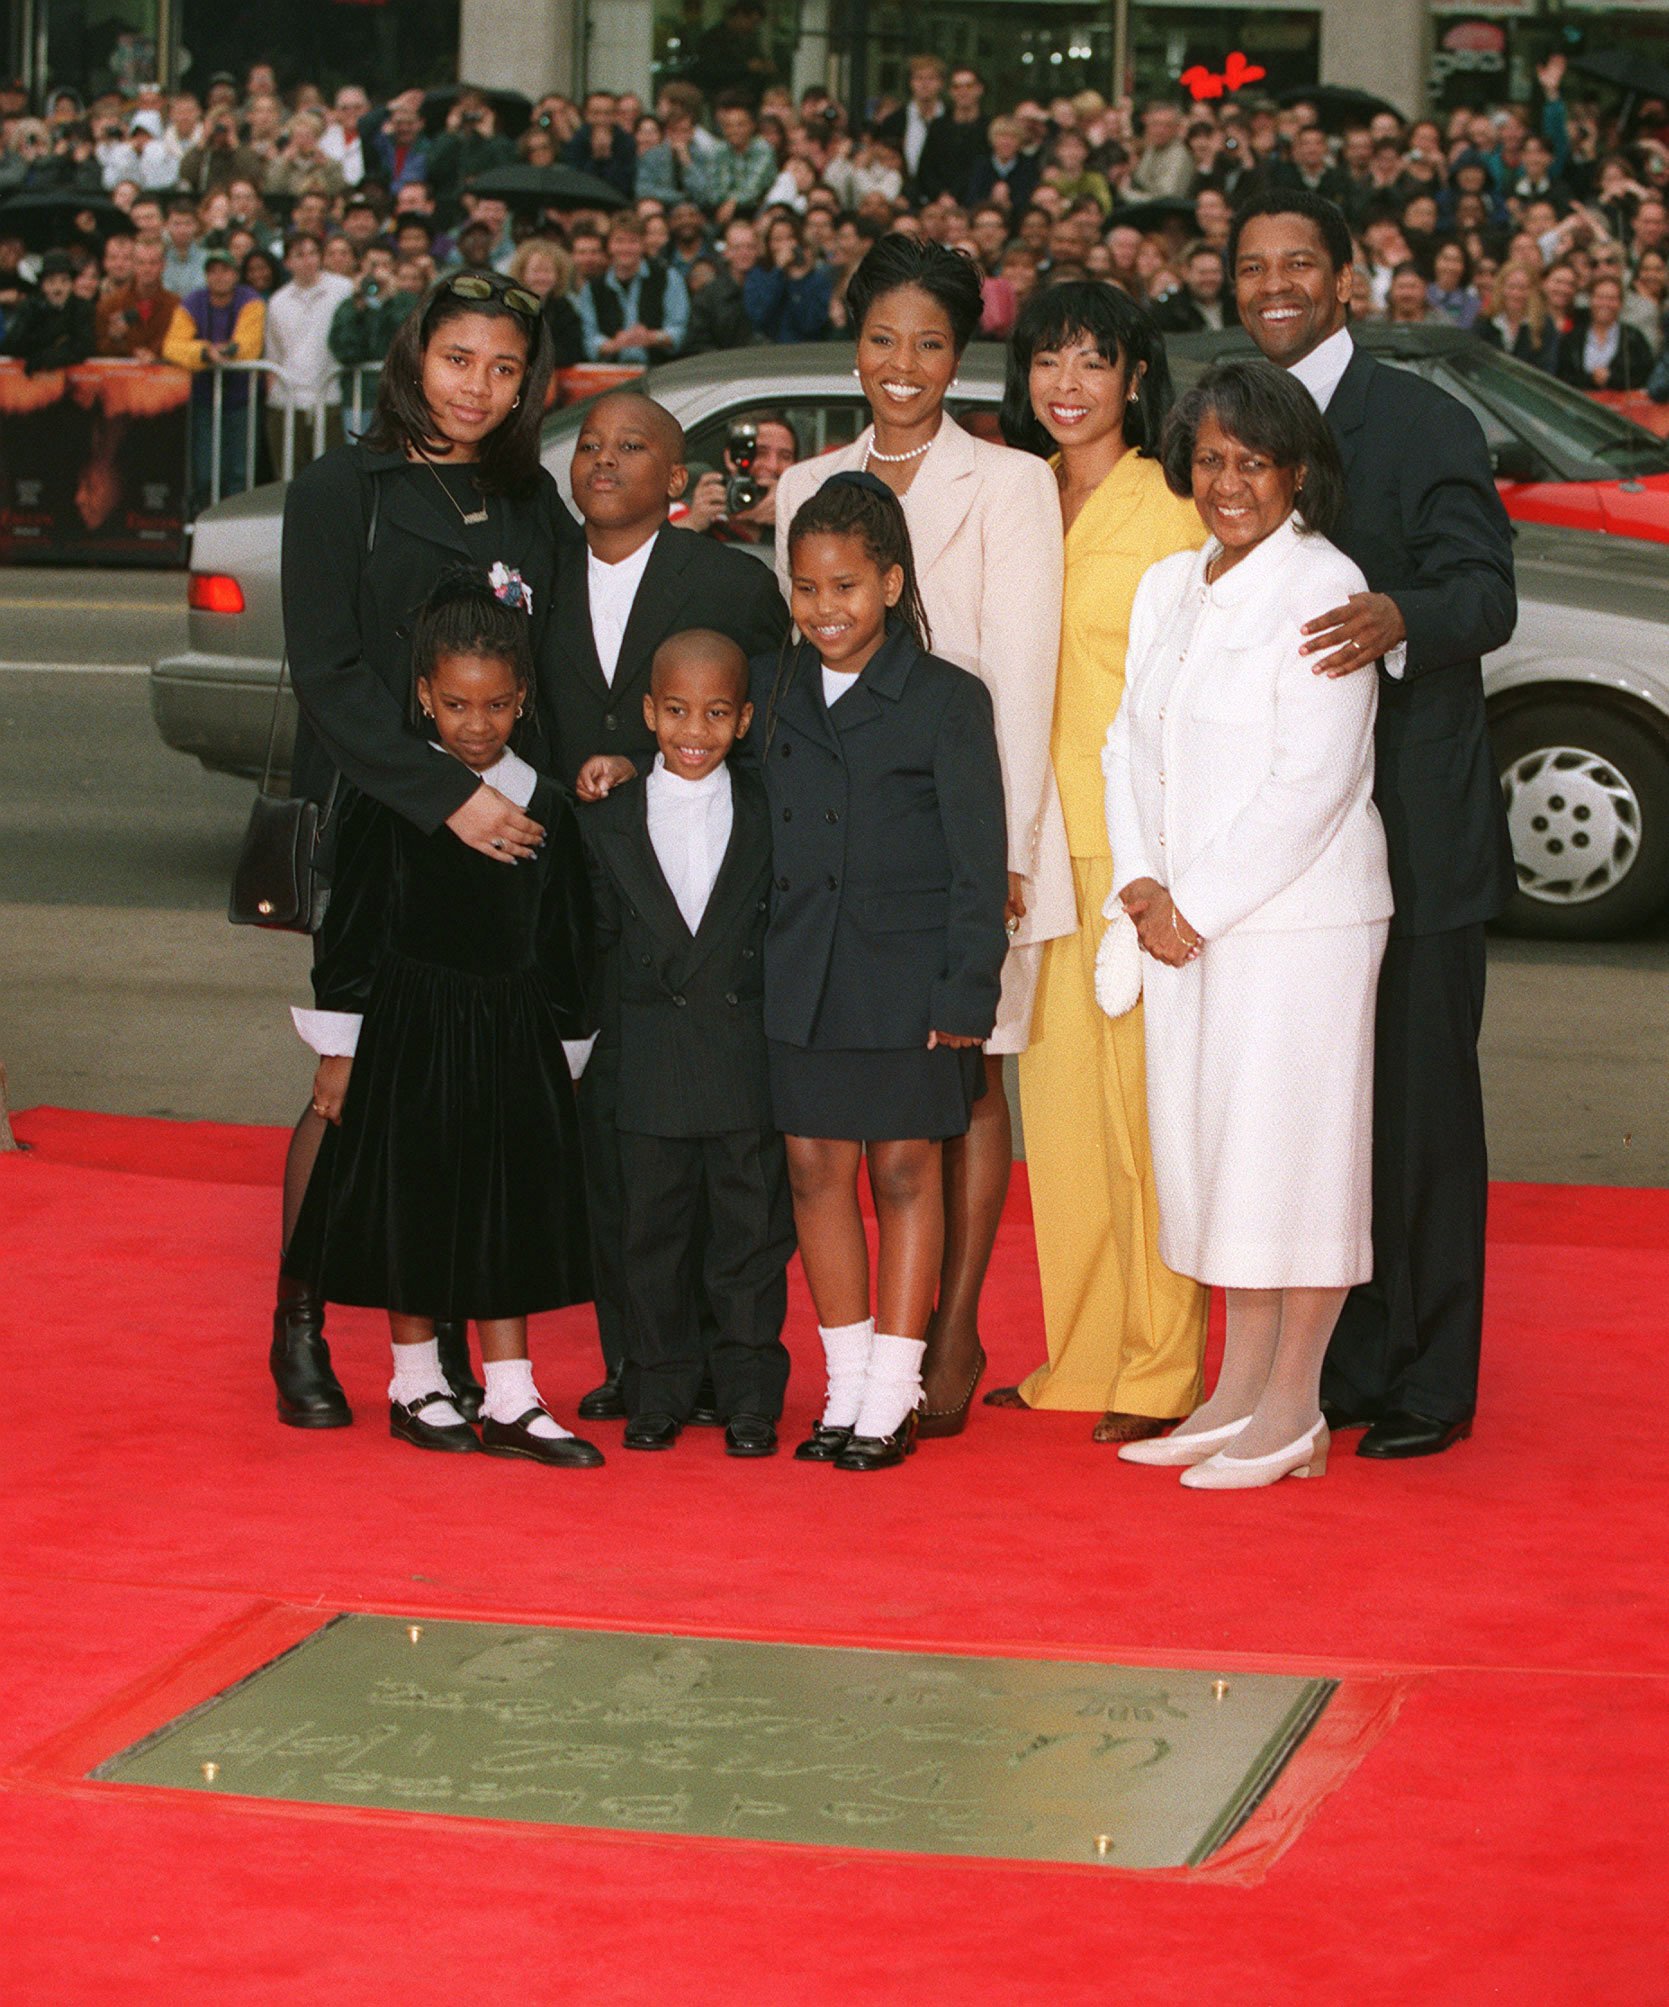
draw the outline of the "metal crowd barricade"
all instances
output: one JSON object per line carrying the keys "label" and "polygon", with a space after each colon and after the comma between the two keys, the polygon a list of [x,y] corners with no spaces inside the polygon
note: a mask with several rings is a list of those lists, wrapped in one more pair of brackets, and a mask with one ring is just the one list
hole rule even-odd
{"label": "metal crowd barricade", "polygon": [[351,380],[351,385],[345,386],[343,404],[344,435],[350,442],[358,439],[368,427],[377,392],[377,384],[384,367],[381,361],[362,364],[342,374]]}
{"label": "metal crowd barricade", "polygon": [[[279,366],[264,360],[215,362],[211,371],[209,504],[220,502],[224,483],[223,449],[229,417],[225,407],[226,380],[233,375],[276,380],[294,392],[294,380]],[[295,471],[298,421],[305,416],[310,422],[311,459],[325,450],[329,405],[322,393],[298,405],[293,394],[283,409],[281,465],[275,471],[276,477],[287,482]],[[259,382],[252,382],[243,415],[245,487],[254,486],[253,475],[260,441],[262,407]]]}

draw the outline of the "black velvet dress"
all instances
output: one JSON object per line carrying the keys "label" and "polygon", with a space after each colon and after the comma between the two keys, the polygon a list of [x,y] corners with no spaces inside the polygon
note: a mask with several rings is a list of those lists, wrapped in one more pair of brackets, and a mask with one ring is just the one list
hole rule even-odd
{"label": "black velvet dress", "polygon": [[327,1131],[294,1234],[290,1265],[330,1300],[440,1318],[509,1318],[590,1299],[591,1279],[575,1097],[561,1041],[585,1038],[592,915],[578,829],[567,805],[547,820],[547,842],[537,859],[506,867],[471,850],[443,826],[427,836],[390,810],[357,793],[340,809],[330,903],[318,942],[313,984],[318,1009],[364,1013],[340,1127]]}

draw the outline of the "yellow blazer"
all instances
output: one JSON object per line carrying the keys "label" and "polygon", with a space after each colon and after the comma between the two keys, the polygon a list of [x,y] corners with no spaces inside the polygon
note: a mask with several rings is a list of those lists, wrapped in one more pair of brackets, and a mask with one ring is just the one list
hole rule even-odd
{"label": "yellow blazer", "polygon": [[[1039,942],[1076,931],[1077,917],[1066,830],[1050,758],[1059,644],[1064,559],[1057,485],[1046,463],[1029,454],[978,440],[947,416],[902,500],[934,653],[978,675],[992,695],[1005,794],[1009,869],[1027,880],[1027,912],[1015,944]],[[795,512],[834,472],[862,469],[873,435],[870,427],[850,446],[791,466],[777,489],[777,571],[788,595],[787,532]],[[1106,719],[1094,744],[1098,760]]]}

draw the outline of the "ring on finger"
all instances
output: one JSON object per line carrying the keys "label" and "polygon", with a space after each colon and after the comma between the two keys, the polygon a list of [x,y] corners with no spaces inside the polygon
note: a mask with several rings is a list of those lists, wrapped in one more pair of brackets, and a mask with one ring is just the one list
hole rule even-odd
{"label": "ring on finger", "polygon": [[506,847],[504,840],[500,839],[491,839],[491,846],[497,851],[503,852]]}

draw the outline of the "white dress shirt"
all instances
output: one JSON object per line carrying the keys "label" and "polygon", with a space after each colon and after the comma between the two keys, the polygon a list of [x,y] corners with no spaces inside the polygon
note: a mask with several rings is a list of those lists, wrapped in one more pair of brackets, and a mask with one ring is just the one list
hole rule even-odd
{"label": "white dress shirt", "polygon": [[[1291,373],[1309,392],[1320,410],[1325,413],[1353,357],[1354,344],[1347,326],[1339,329],[1289,368]],[[1381,658],[1386,674],[1400,681],[1406,670],[1407,648],[1405,642],[1396,645]]]}
{"label": "white dress shirt", "polygon": [[593,636],[604,679],[612,689],[626,627],[635,598],[658,538],[659,531],[628,557],[610,565],[588,550],[587,569],[588,592]]}
{"label": "white dress shirt", "polygon": [[826,709],[831,707],[855,685],[862,671],[842,671],[822,664],[822,686]]}
{"label": "white dress shirt", "polygon": [[344,275],[324,271],[307,287],[291,280],[275,292],[266,307],[264,359],[284,372],[268,379],[267,393],[270,406],[281,410],[293,405],[300,411],[310,410],[319,402],[334,406],[341,403],[341,367],[329,348],[329,334],[336,308],[354,294],[354,283]]}
{"label": "white dress shirt", "polygon": [[646,813],[649,838],[657,861],[692,936],[698,931],[730,840],[734,814],[731,778],[726,764],[704,777],[692,782],[668,771],[659,753],[646,782]]}

